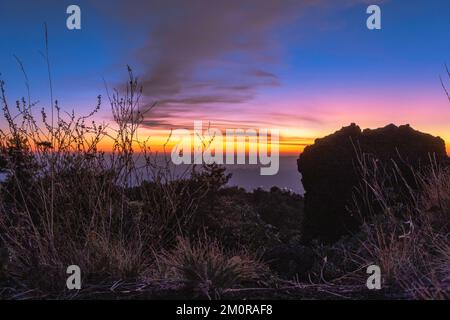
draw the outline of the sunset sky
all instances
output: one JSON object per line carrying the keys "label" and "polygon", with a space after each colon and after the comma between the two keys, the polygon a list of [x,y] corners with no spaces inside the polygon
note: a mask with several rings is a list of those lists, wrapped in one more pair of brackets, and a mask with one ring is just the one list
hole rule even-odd
{"label": "sunset sky", "polygon": [[[333,132],[354,121],[363,128],[408,123],[416,129],[440,136],[450,145],[450,104],[440,83],[439,76],[445,76],[445,63],[450,64],[450,0],[413,1],[391,0],[380,1],[346,0],[289,1],[259,0],[196,1],[192,0],[108,1],[31,1],[16,0],[0,2],[0,76],[5,82],[8,96],[12,102],[26,94],[23,76],[13,56],[18,56],[23,62],[30,80],[32,99],[42,106],[49,104],[46,64],[39,52],[44,50],[44,21],[48,24],[50,54],[55,95],[64,109],[86,114],[95,106],[97,94],[105,95],[104,78],[109,87],[121,87],[127,76],[125,65],[129,64],[144,85],[145,101],[158,101],[158,107],[146,116],[144,134],[159,136],[171,128],[192,128],[194,120],[202,120],[220,128],[275,128],[281,131],[281,149],[284,153],[297,154],[316,138]],[[379,4],[382,14],[382,30],[368,30],[366,26],[368,4]],[[75,3],[81,7],[81,30],[67,30],[66,25],[66,7]],[[110,115],[106,99],[98,117],[98,121],[110,121]]]}

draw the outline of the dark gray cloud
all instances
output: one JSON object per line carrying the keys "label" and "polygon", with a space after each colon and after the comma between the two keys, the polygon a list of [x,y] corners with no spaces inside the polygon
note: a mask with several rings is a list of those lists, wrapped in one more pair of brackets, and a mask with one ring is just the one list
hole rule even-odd
{"label": "dark gray cloud", "polygon": [[167,109],[178,108],[182,105],[187,109],[199,112],[209,104],[240,103],[252,99],[259,88],[279,86],[280,82],[276,74],[270,70],[278,61],[280,54],[279,40],[274,32],[277,28],[293,21],[301,15],[305,7],[321,2],[317,0],[168,0],[134,0],[112,4],[110,10],[119,13],[121,21],[129,30],[132,37],[132,30],[144,31],[147,35],[140,49],[134,53],[145,95],[160,102],[160,107],[165,107],[167,116],[171,114]]}
{"label": "dark gray cloud", "polygon": [[[262,66],[275,62],[278,55],[278,44],[272,33],[275,26],[286,23],[299,16],[304,6],[316,1],[242,0],[173,0],[165,1],[140,1],[130,8],[130,4],[124,5],[129,9],[123,9],[129,23],[137,23],[145,28],[145,24],[135,19],[144,19],[149,21],[149,32],[145,43],[136,54],[145,71],[142,81],[149,94],[157,98],[183,94],[198,82],[209,81],[208,87],[204,88],[210,95],[218,84],[229,89],[231,95],[237,86],[246,87],[250,90],[263,85],[277,85],[278,81],[275,75],[266,70],[261,70]],[[145,12],[145,17],[140,16]]]}
{"label": "dark gray cloud", "polygon": [[[260,88],[280,86],[280,80],[272,69],[278,63],[282,53],[280,29],[300,18],[309,6],[329,5],[332,0],[131,0],[110,3],[109,10],[118,16],[131,37],[135,34],[146,34],[141,46],[131,58],[136,59],[141,82],[144,87],[144,93],[147,98],[159,101],[159,108],[163,109],[151,116],[156,118],[148,119],[148,124],[162,125],[170,124],[170,118],[191,115],[197,115],[210,112],[211,107],[220,104],[222,108],[229,108],[232,112],[236,112],[236,107],[224,106],[242,103],[251,100]],[[342,3],[364,1],[366,0],[344,0]]]}

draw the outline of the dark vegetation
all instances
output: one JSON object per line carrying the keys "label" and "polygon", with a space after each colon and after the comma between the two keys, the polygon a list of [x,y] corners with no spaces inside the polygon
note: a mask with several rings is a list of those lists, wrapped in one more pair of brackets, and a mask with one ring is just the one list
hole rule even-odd
{"label": "dark vegetation", "polygon": [[[190,167],[182,173],[175,173],[167,156],[152,152],[151,141],[138,139],[138,131],[146,111],[155,106],[140,103],[142,89],[129,69],[130,78],[124,91],[113,91],[108,97],[113,117],[112,124],[94,122],[93,117],[103,103],[100,96],[92,114],[84,116],[62,110],[56,101],[40,111],[28,97],[11,106],[7,98],[4,82],[0,82],[2,110],[6,124],[0,132],[0,169],[7,176],[0,186],[0,297],[10,299],[41,298],[324,298],[383,298],[444,299],[450,297],[450,172],[446,166],[442,140],[418,132],[406,126],[364,131],[353,125],[321,140],[305,150],[299,161],[306,189],[305,208],[302,196],[274,187],[269,191],[257,189],[250,193],[238,188],[225,186],[229,178],[224,168],[216,165]],[[371,291],[366,288],[366,266],[378,264],[382,270],[383,290]],[[66,267],[74,263],[82,269],[82,290],[66,290]],[[112,139],[112,150],[106,153],[99,150],[99,142]]]}
{"label": "dark vegetation", "polygon": [[[93,112],[86,116],[76,116],[74,112],[64,112],[56,102],[49,109],[36,110],[36,106],[24,98],[11,107],[6,96],[5,84],[1,81],[1,97],[5,126],[0,132],[1,170],[6,176],[0,187],[1,295],[14,298],[31,297],[69,297],[74,293],[65,290],[66,268],[72,264],[80,265],[83,275],[83,289],[78,293],[80,297],[99,284],[112,285],[118,281],[130,281],[143,285],[158,280],[168,283],[173,281],[203,297],[215,297],[224,290],[245,284],[258,286],[272,278],[268,268],[261,260],[261,256],[267,248],[297,240],[301,226],[302,197],[274,187],[271,191],[257,190],[251,194],[241,189],[224,187],[229,179],[223,167],[215,165],[193,166],[180,173],[176,173],[167,155],[153,152],[149,141],[138,140],[138,130],[146,110],[153,107],[139,103],[141,89],[129,69],[130,79],[124,92],[115,91],[108,97],[113,117],[113,124],[97,123],[92,119],[101,106],[101,97]],[[112,149],[107,153],[99,150],[98,145],[105,140],[112,140]],[[272,210],[273,204],[277,204],[277,210]]]}

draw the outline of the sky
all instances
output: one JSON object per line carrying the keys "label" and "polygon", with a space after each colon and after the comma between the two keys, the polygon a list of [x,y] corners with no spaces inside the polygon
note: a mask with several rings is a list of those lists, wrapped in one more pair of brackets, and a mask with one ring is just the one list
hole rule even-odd
{"label": "sky", "polygon": [[[450,145],[450,104],[438,78],[445,75],[445,63],[450,63],[450,1],[356,0],[217,0],[45,1],[0,0],[0,74],[5,83],[8,97],[12,102],[26,95],[24,76],[14,57],[18,56],[25,68],[30,82],[32,99],[44,107],[50,105],[47,66],[40,52],[45,51],[44,22],[48,25],[49,49],[54,94],[63,109],[86,114],[96,105],[98,95],[106,96],[105,83],[110,88],[122,88],[127,78],[126,65],[130,65],[144,87],[144,102],[157,102],[157,107],[145,116],[143,135],[162,137],[171,129],[193,127],[194,120],[202,120],[218,128],[271,128],[281,130],[281,153],[296,155],[315,139],[331,133],[353,122],[364,128],[376,128],[392,123],[399,125],[409,123],[413,128],[440,136]],[[381,9],[381,30],[369,30],[366,26],[367,6],[376,3]],[[81,8],[81,30],[70,30],[66,28],[67,8],[72,3]],[[101,112],[96,115],[98,121],[112,121],[108,105],[105,98]],[[443,79],[450,88],[450,81]]]}

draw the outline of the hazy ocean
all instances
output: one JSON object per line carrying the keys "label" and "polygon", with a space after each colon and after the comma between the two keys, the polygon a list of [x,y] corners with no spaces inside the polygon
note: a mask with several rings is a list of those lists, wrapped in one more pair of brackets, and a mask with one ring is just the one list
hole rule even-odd
{"label": "hazy ocean", "polygon": [[[260,165],[224,165],[227,169],[227,173],[231,173],[232,177],[227,185],[234,186],[238,186],[244,188],[248,191],[251,191],[259,187],[268,190],[273,186],[289,189],[296,193],[303,194],[304,190],[301,181],[301,176],[297,169],[297,165],[296,163],[297,157],[293,156],[281,156],[280,159],[279,171],[276,175],[266,176],[260,175]],[[0,173],[0,181],[3,181],[5,177],[5,173]]]}
{"label": "hazy ocean", "polygon": [[264,176],[260,175],[260,165],[226,165],[227,172],[232,174],[232,177],[228,185],[235,186],[239,186],[244,188],[248,191],[251,191],[256,188],[260,187],[264,189],[269,190],[272,186],[276,186],[280,188],[286,188],[291,190],[296,193],[303,194],[304,190],[301,181],[301,175],[297,169],[297,160],[298,156],[281,156],[279,170],[276,175],[268,176]]}

